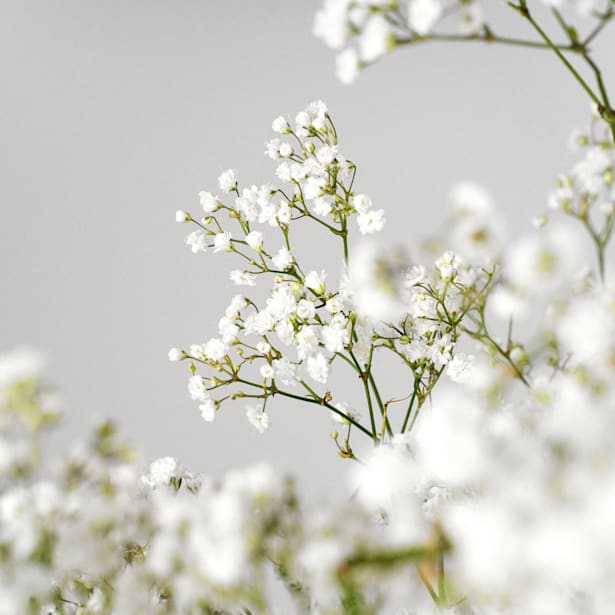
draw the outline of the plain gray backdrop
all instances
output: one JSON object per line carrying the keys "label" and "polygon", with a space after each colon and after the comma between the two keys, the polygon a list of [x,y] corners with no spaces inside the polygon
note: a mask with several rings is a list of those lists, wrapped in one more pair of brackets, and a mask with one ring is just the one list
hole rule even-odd
{"label": "plain gray backdrop", "polygon": [[[167,362],[167,348],[208,340],[234,289],[228,281],[228,270],[239,264],[229,255],[192,255],[183,242],[187,229],[174,224],[175,209],[198,211],[197,191],[216,188],[217,175],[232,166],[245,184],[272,182],[274,165],[262,155],[272,118],[281,113],[293,114],[315,98],[326,100],[336,123],[343,153],[360,166],[356,186],[387,211],[388,224],[382,238],[412,246],[443,218],[448,186],[462,178],[478,179],[494,194],[514,233],[528,229],[530,218],[543,211],[554,177],[571,163],[566,146],[569,129],[587,123],[589,104],[577,84],[549,52],[477,44],[428,44],[396,52],[368,71],[350,88],[335,79],[332,53],[310,35],[316,2],[277,0],[215,2],[203,0],[0,0],[0,73],[2,77],[0,128],[0,278],[2,282],[0,340],[3,350],[22,343],[40,347],[51,358],[51,377],[64,397],[67,410],[66,430],[57,443],[64,445],[82,439],[93,414],[113,415],[149,459],[166,454],[178,456],[193,469],[216,473],[257,460],[271,460],[281,471],[296,473],[314,494],[331,493],[342,485],[345,463],[336,461],[328,412],[276,399],[271,408],[272,428],[262,437],[246,422],[243,404],[227,405],[213,424],[205,424],[186,391],[187,368]],[[489,0],[501,32],[532,36],[526,24],[500,2]],[[596,57],[603,61],[615,57],[615,35],[611,26],[596,45]],[[389,398],[404,392],[397,381],[389,377],[383,393]],[[612,70],[606,65],[606,82],[614,87]],[[317,244],[302,245],[308,254]]]}

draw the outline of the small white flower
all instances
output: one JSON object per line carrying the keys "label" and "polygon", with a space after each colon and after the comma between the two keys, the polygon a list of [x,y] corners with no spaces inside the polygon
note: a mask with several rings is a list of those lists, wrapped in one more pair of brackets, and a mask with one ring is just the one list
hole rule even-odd
{"label": "small white flower", "polygon": [[460,8],[458,16],[458,29],[461,34],[466,36],[479,33],[484,23],[484,18],[482,9],[478,2],[471,1],[471,2],[462,4],[459,8]]}
{"label": "small white flower", "polygon": [[153,489],[162,485],[168,485],[172,478],[181,476],[182,472],[178,460],[172,457],[167,456],[167,457],[160,458],[151,463],[148,474],[142,477],[142,482]]}
{"label": "small white flower", "polygon": [[266,363],[260,367],[259,371],[263,379],[269,379],[273,378],[274,374],[274,370],[272,366],[270,364]]}
{"label": "small white flower", "polygon": [[280,157],[286,158],[291,156],[292,155],[294,150],[293,149],[289,143],[283,142],[279,145],[279,153]]}
{"label": "small white flower", "polygon": [[297,316],[303,320],[309,320],[314,318],[316,311],[314,302],[308,299],[303,299],[298,302],[296,310]]}
{"label": "small white flower", "polygon": [[319,273],[313,270],[306,275],[304,283],[307,288],[313,290],[316,294],[321,295],[325,292],[325,281],[327,277],[327,273],[323,270]]}
{"label": "small white flower", "polygon": [[347,48],[336,56],[335,64],[336,64],[335,72],[337,77],[343,84],[348,85],[355,81],[360,71],[361,67],[358,55],[354,48]]}
{"label": "small white flower", "polygon": [[205,252],[207,251],[207,236],[203,231],[199,229],[192,232],[185,238],[185,243],[191,247],[191,251],[195,254],[200,251]]}
{"label": "small white flower", "polygon": [[374,13],[368,20],[359,38],[359,47],[361,59],[366,62],[372,62],[380,58],[389,51],[395,42],[390,25],[381,13]]}
{"label": "small white flower", "polygon": [[297,129],[304,129],[308,128],[311,124],[311,119],[309,113],[302,111],[297,114],[295,118],[295,122]]}
{"label": "small white flower", "polygon": [[323,165],[326,166],[332,163],[335,159],[337,155],[337,146],[332,146],[324,145],[318,149],[316,153],[317,160]]}
{"label": "small white flower", "polygon": [[246,237],[246,241],[249,247],[257,252],[261,250],[263,242],[263,234],[258,231],[251,231]]}
{"label": "small white flower", "polygon": [[168,355],[168,360],[174,362],[179,361],[184,359],[186,355],[185,354],[183,350],[174,347],[169,350]]}
{"label": "small white flower", "polygon": [[207,422],[212,422],[215,418],[215,414],[217,409],[217,405],[215,401],[208,399],[198,406],[201,413],[202,418]]}
{"label": "small white flower", "polygon": [[236,171],[232,169],[228,169],[221,174],[218,178],[218,186],[223,192],[228,193],[236,187],[237,183]]}
{"label": "small white flower", "polygon": [[271,352],[271,348],[270,344],[264,341],[262,341],[257,343],[256,347],[259,353],[264,354],[262,355],[267,355]]}
{"label": "small white flower", "polygon": [[472,371],[475,360],[472,355],[467,355],[464,353],[457,353],[447,365],[446,373],[449,378],[455,382],[462,384],[468,382],[472,376]]}
{"label": "small white flower", "polygon": [[214,240],[214,245],[213,252],[215,253],[223,251],[228,251],[231,245],[231,240],[232,236],[230,232],[223,232],[215,235]]}
{"label": "small white flower", "polygon": [[188,388],[190,395],[193,400],[204,402],[209,398],[209,394],[207,390],[205,381],[202,376],[197,375],[193,375],[188,382]]}
{"label": "small white flower", "polygon": [[291,253],[286,247],[282,247],[272,258],[273,263],[277,269],[283,271],[287,270],[291,266],[293,262],[293,258]]}
{"label": "small white flower", "polygon": [[332,314],[336,314],[340,312],[344,309],[344,303],[340,295],[330,298],[325,305],[325,309]]}
{"label": "small white flower", "polygon": [[198,193],[200,204],[201,206],[206,213],[210,213],[215,211],[219,208],[219,203],[217,198],[209,192],[205,191],[201,191]]}
{"label": "small white flower", "polygon": [[320,216],[325,217],[331,213],[332,206],[329,200],[325,197],[318,197],[313,200],[313,208],[315,213]]}
{"label": "small white flower", "polygon": [[192,219],[191,218],[190,214],[186,211],[182,210],[178,210],[177,209],[175,218],[177,223],[184,223],[188,222]]}
{"label": "small white flower", "polygon": [[272,125],[272,130],[277,133],[281,134],[288,133],[290,129],[288,122],[284,116],[278,116],[273,120]]}
{"label": "small white flower", "polygon": [[247,408],[246,415],[249,421],[261,434],[265,432],[268,428],[270,423],[269,418],[267,414],[264,409],[257,406],[252,405],[248,405]]}
{"label": "small white flower", "polygon": [[240,294],[234,295],[225,312],[225,316],[230,319],[236,319],[239,315],[241,311],[247,304],[246,299]]}
{"label": "small white flower", "polygon": [[442,15],[442,6],[439,0],[411,0],[408,9],[408,23],[410,28],[422,36],[428,34],[436,24]]}
{"label": "small white flower", "polygon": [[294,386],[296,383],[296,365],[292,363],[286,358],[282,358],[273,361],[272,365],[275,371],[275,377],[285,385],[290,386]]}
{"label": "small white flower", "polygon": [[236,285],[241,286],[255,286],[256,282],[254,276],[247,272],[240,270],[234,270],[230,272],[230,278],[232,282]]}
{"label": "small white flower", "polygon": [[204,345],[204,353],[207,358],[212,361],[219,361],[225,356],[226,352],[226,345],[218,338],[212,338]]}
{"label": "small white flower", "polygon": [[362,213],[367,212],[372,206],[371,199],[367,195],[363,194],[355,194],[350,200],[350,204],[354,207],[357,212]]}
{"label": "small white flower", "polygon": [[362,235],[372,234],[382,230],[386,221],[384,214],[384,210],[380,209],[381,210],[372,210],[360,213],[357,218],[359,230]]}
{"label": "small white flower", "polygon": [[311,378],[317,382],[324,384],[326,383],[328,378],[329,364],[325,357],[322,353],[318,353],[317,355],[308,357],[307,362],[307,369]]}

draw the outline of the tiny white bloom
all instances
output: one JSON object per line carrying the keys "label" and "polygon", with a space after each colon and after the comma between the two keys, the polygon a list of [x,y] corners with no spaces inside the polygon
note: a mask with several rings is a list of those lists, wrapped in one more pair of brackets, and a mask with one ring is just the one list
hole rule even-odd
{"label": "tiny white bloom", "polygon": [[366,62],[372,62],[379,59],[388,52],[395,42],[391,29],[392,27],[381,13],[374,13],[368,20],[359,38],[359,47],[361,59]]}
{"label": "tiny white bloom", "polygon": [[327,273],[322,269],[321,272],[313,271],[309,272],[305,277],[304,283],[306,287],[312,290],[319,295],[323,294],[325,290],[325,281],[327,277]]}
{"label": "tiny white bloom", "polygon": [[252,405],[248,405],[247,408],[246,415],[250,423],[262,434],[268,428],[270,423],[269,418],[267,414],[264,409],[257,406]]}
{"label": "tiny white bloom", "polygon": [[191,218],[190,214],[186,211],[182,210],[178,210],[177,209],[175,218],[177,223],[184,223],[188,222],[192,219]]}
{"label": "tiny white bloom", "polygon": [[449,378],[455,382],[460,383],[466,383],[472,378],[472,371],[475,360],[472,355],[467,355],[464,353],[457,353],[447,365],[446,373]]}
{"label": "tiny white bloom", "polygon": [[270,344],[264,341],[262,341],[257,343],[256,347],[259,353],[264,354],[262,355],[267,355],[271,352],[271,348]]}
{"label": "tiny white bloom", "polygon": [[442,6],[439,0],[411,0],[408,9],[408,23],[411,29],[423,36],[429,33],[439,20],[442,14]]}
{"label": "tiny white bloom", "polygon": [[272,124],[272,128],[274,132],[281,134],[288,133],[290,129],[288,122],[284,116],[278,116],[273,120]]}
{"label": "tiny white bloom", "polygon": [[179,361],[185,358],[186,355],[185,355],[184,351],[174,347],[170,349],[168,353],[168,357],[169,361]]}
{"label": "tiny white bloom", "polygon": [[198,406],[201,413],[202,418],[207,422],[211,422],[214,420],[217,407],[215,400],[208,399]]}
{"label": "tiny white bloom", "polygon": [[253,275],[247,272],[240,270],[234,270],[230,272],[230,278],[232,282],[236,285],[241,286],[255,286],[256,282]]}
{"label": "tiny white bloom", "polygon": [[316,153],[317,160],[323,165],[326,166],[332,163],[335,159],[337,155],[337,146],[332,146],[324,145],[318,149]]}
{"label": "tiny white bloom", "polygon": [[381,209],[377,210],[370,210],[359,214],[357,218],[357,222],[359,230],[362,235],[372,234],[381,231],[386,221],[384,214],[384,210]]}
{"label": "tiny white bloom", "polygon": [[192,253],[196,254],[200,251],[205,253],[207,250],[207,236],[203,231],[199,229],[192,232],[187,236],[185,240],[186,244],[190,246]]}
{"label": "tiny white bloom", "polygon": [[246,237],[246,241],[250,248],[256,251],[260,251],[262,247],[263,241],[263,234],[258,231],[251,231]]}
{"label": "tiny white bloom", "polygon": [[230,232],[223,232],[215,235],[214,240],[214,245],[213,252],[216,253],[222,251],[228,251],[231,245],[231,240],[232,236]]}
{"label": "tiny white bloom", "polygon": [[263,379],[269,379],[273,378],[274,374],[274,370],[272,366],[270,364],[266,363],[260,367],[259,371]]}
{"label": "tiny white bloom", "polygon": [[307,362],[307,369],[311,378],[317,382],[324,384],[326,383],[328,378],[329,364],[325,357],[322,353],[318,353],[317,355],[308,357]]}
{"label": "tiny white bloom", "polygon": [[209,192],[205,191],[201,191],[198,193],[200,204],[201,206],[206,213],[210,213],[215,211],[219,207],[219,203],[217,198]]}
{"label": "tiny white bloom", "polygon": [[175,477],[181,476],[182,473],[180,465],[177,459],[168,456],[166,457],[160,458],[151,463],[148,474],[142,477],[142,482],[152,488],[152,489],[162,485],[166,485]]}
{"label": "tiny white bloom", "polygon": [[325,217],[331,212],[332,206],[330,202],[327,198],[323,197],[318,197],[313,200],[313,208],[315,213],[320,216]]}
{"label": "tiny white bloom", "polygon": [[287,269],[292,265],[293,259],[292,255],[286,247],[283,247],[273,256],[272,261],[276,268],[283,271]]}
{"label": "tiny white bloom", "polygon": [[361,213],[365,212],[371,208],[372,204],[371,199],[367,195],[363,194],[357,194],[350,198],[350,202],[357,212]]}
{"label": "tiny white bloom", "polygon": [[246,299],[240,294],[234,295],[225,312],[226,317],[230,319],[235,319],[239,316],[240,312],[247,304]]}
{"label": "tiny white bloom", "polygon": [[188,387],[190,395],[193,400],[204,402],[208,399],[209,395],[206,386],[205,380],[201,376],[197,375],[193,375],[188,382]]}
{"label": "tiny white bloom", "polygon": [[204,345],[204,353],[207,358],[212,361],[218,361],[222,359],[226,353],[226,346],[223,341],[218,338],[212,338]]}
{"label": "tiny white bloom", "polygon": [[236,171],[232,169],[228,169],[221,174],[218,178],[218,186],[223,192],[228,193],[236,187],[237,183]]}
{"label": "tiny white bloom", "polygon": [[297,305],[296,314],[303,320],[309,320],[314,318],[316,311],[314,302],[308,299],[301,299]]}
{"label": "tiny white bloom", "polygon": [[354,48],[347,48],[336,56],[336,60],[335,61],[336,67],[335,71],[338,78],[343,84],[348,85],[355,81],[360,71],[361,67],[358,55]]}

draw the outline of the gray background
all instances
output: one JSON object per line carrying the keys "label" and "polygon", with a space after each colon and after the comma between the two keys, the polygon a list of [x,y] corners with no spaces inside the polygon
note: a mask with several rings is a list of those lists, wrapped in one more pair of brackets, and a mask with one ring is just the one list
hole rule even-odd
{"label": "gray background", "polygon": [[[359,164],[358,188],[387,210],[389,222],[383,238],[411,246],[443,217],[447,187],[461,178],[479,178],[494,194],[516,233],[528,227],[530,218],[542,210],[553,179],[572,160],[565,147],[569,130],[588,121],[588,104],[582,92],[550,53],[476,44],[430,44],[397,52],[362,75],[352,88],[338,84],[333,73],[333,55],[310,35],[315,3],[283,0],[218,2],[203,0],[0,0],[0,73],[3,77],[0,125],[0,278],[2,285],[0,347],[26,343],[42,348],[52,360],[52,376],[67,402],[67,427],[58,444],[82,439],[92,414],[108,414],[118,419],[129,436],[151,458],[165,454],[177,455],[193,468],[214,473],[256,460],[272,460],[281,470],[297,473],[314,493],[332,492],[340,486],[345,462],[336,463],[327,412],[278,399],[271,409],[273,427],[262,437],[246,422],[243,404],[227,405],[214,424],[205,424],[186,392],[187,369],[167,361],[168,347],[204,341],[215,332],[217,320],[234,290],[226,278],[236,263],[230,255],[192,255],[183,242],[186,229],[173,222],[176,208],[198,211],[197,190],[216,189],[216,177],[226,167],[236,167],[245,184],[272,181],[274,165],[261,155],[273,116],[295,112],[317,97],[328,102],[340,134],[342,152]],[[532,35],[515,14],[490,0],[503,32]],[[615,39],[612,26],[597,45],[598,59],[615,58]],[[389,377],[384,396],[400,395],[399,384]]]}

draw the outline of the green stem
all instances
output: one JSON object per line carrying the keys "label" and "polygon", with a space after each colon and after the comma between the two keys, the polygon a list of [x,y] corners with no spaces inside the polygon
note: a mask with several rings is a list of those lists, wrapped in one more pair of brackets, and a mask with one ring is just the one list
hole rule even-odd
{"label": "green stem", "polygon": [[599,23],[597,25],[582,42],[582,46],[586,48],[589,45],[608,23],[615,13],[614,8],[609,7],[604,15],[600,19]]}
{"label": "green stem", "polygon": [[526,0],[521,0],[519,5],[509,2],[509,6],[521,14],[532,26],[541,37],[549,48],[554,52],[589,96],[592,101],[600,107],[602,107],[602,103],[598,97],[574,67],[566,58],[561,51],[561,47],[555,44],[533,18],[526,4]]}
{"label": "green stem", "polygon": [[[405,45],[409,45],[433,41],[450,42],[472,42],[493,43],[514,46],[538,49],[550,49],[550,45],[536,41],[497,36],[492,33],[472,35],[434,34],[398,41],[398,44]],[[576,51],[571,45],[559,44],[555,46],[563,51]]]}
{"label": "green stem", "polygon": [[405,433],[406,429],[412,410],[416,398],[417,392],[418,382],[416,377],[414,383],[414,388],[406,413],[401,429],[401,433]]}
{"label": "green stem", "polygon": [[[327,408],[355,426],[366,435],[372,438],[372,434],[362,425],[353,418],[341,411],[318,396],[313,391],[314,398],[307,397],[298,395],[275,388],[275,394],[305,402],[323,406]],[[263,387],[259,384],[237,377],[236,381],[250,386],[262,389]]]}

